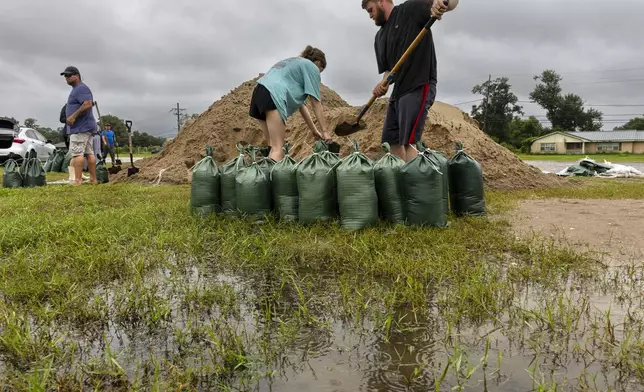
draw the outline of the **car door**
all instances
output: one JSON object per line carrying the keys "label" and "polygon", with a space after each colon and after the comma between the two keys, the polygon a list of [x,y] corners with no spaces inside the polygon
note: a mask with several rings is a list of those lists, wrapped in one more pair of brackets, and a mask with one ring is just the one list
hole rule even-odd
{"label": "car door", "polygon": [[39,152],[39,156],[42,160],[46,160],[52,155],[54,150],[55,150],[55,146],[53,144],[47,143],[47,141],[46,137],[39,132],[35,130],[34,131],[34,132],[36,136],[42,144],[42,152]]}
{"label": "car door", "polygon": [[32,129],[27,129],[25,133],[27,137],[28,138],[33,150],[37,152],[38,158],[42,159],[44,154],[46,154],[44,148],[44,142],[40,140],[36,134],[36,131]]}

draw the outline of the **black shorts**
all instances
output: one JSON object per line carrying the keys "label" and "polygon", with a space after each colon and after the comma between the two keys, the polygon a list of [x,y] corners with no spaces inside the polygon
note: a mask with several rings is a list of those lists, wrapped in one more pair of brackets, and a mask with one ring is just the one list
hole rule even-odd
{"label": "black shorts", "polygon": [[399,145],[404,146],[416,143],[421,138],[429,110],[434,102],[436,94],[436,86],[425,84],[402,96],[395,100],[389,102],[388,108],[382,133],[382,143],[388,143],[391,145]]}
{"label": "black shorts", "polygon": [[266,112],[272,110],[277,110],[276,106],[273,101],[270,93],[264,86],[258,83],[255,88],[252,95],[250,106],[249,115],[254,118],[265,121],[266,119]]}

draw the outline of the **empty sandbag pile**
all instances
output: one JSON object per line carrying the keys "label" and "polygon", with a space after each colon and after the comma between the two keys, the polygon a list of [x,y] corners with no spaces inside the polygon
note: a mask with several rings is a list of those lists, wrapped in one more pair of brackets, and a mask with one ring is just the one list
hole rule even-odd
{"label": "empty sandbag pile", "polygon": [[391,153],[389,144],[382,144],[384,155],[376,163],[360,152],[358,143],[354,140],[353,153],[342,159],[329,151],[325,142],[320,140],[315,143],[312,154],[298,162],[291,157],[288,141],[284,146],[285,158],[278,163],[265,156],[257,156],[258,147],[237,147],[240,155],[220,167],[216,165],[211,146],[206,147],[206,156],[193,167],[190,203],[193,214],[200,216],[219,214],[242,218],[263,219],[272,214],[278,219],[305,225],[339,219],[342,229],[357,230],[376,225],[380,220],[395,224],[431,227],[447,227],[450,210],[455,217],[486,216],[482,167],[464,151],[459,142],[456,153],[450,160],[439,152],[426,147],[422,141],[417,144],[418,156],[407,163]]}

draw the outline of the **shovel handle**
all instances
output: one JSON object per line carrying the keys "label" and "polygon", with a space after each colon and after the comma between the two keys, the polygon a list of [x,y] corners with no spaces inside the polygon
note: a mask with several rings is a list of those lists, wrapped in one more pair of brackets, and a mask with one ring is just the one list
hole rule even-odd
{"label": "shovel handle", "polygon": [[126,120],[125,123],[128,132],[131,133],[132,125],[132,121],[128,120]]}

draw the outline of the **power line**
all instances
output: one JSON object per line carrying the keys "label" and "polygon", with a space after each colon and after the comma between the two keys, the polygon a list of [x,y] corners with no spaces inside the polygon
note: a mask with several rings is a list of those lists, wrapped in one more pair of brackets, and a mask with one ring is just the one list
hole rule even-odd
{"label": "power line", "polygon": [[188,110],[184,108],[180,108],[180,104],[178,102],[176,108],[171,109],[170,112],[177,116],[177,135],[180,131],[181,125],[181,117],[182,113],[187,111]]}

